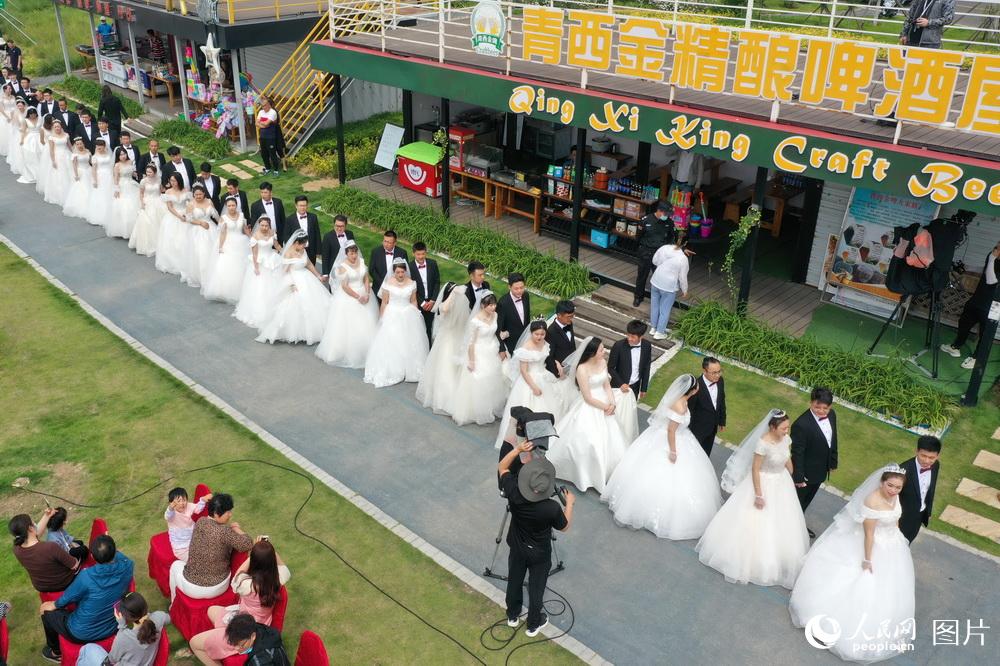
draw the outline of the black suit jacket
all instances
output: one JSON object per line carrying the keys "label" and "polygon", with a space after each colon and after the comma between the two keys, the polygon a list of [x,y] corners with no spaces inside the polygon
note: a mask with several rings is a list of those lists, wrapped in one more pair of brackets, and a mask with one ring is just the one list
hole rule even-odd
{"label": "black suit jacket", "polygon": [[[105,140],[109,151],[113,152],[119,144],[119,135],[118,131],[109,128],[108,132],[108,136]],[[94,139],[102,138],[98,129],[94,135]]]}
{"label": "black suit jacket", "polygon": [[76,136],[76,131],[80,121],[78,116],[75,112],[68,110],[65,112],[58,111],[58,107],[53,115],[55,119],[60,120],[64,126],[64,130],[72,136]]}
{"label": "black suit jacket", "polygon": [[93,154],[95,148],[94,141],[99,135],[97,123],[92,121],[89,126],[90,130],[90,136],[88,136],[87,131],[88,126],[78,121],[76,128],[76,132],[74,136],[82,138],[87,149]]}
{"label": "black suit jacket", "polygon": [[[573,341],[571,342],[557,321],[553,321],[548,327],[546,335],[546,340],[550,347],[550,352],[546,362],[546,368],[554,375],[558,376],[557,365],[562,363],[576,348],[575,333],[573,333]],[[572,324],[568,327],[571,333],[573,332]]]}
{"label": "black suit jacket", "polygon": [[423,283],[415,261],[409,261],[409,270],[411,278],[416,282],[417,286],[416,296],[418,307],[425,301],[436,299],[440,288],[440,278],[439,269],[436,261],[428,258],[426,261],[427,285]]}
{"label": "black suit jacket", "polygon": [[927,526],[932,513],[934,496],[940,467],[940,463],[935,461],[930,470],[931,479],[924,502],[925,507],[923,511],[920,510],[919,466],[915,458],[911,458],[900,464],[906,470],[906,479],[902,490],[899,495],[899,500],[902,512],[899,522],[899,529],[911,543],[919,531],[921,524]]}
{"label": "black suit jacket", "polygon": [[[307,236],[308,244],[306,249],[309,260],[315,265],[317,255],[320,251],[321,245],[318,218],[315,213],[307,212]],[[288,239],[294,231],[301,228],[296,211],[286,217],[283,231],[285,235],[282,241],[282,245],[286,244]]]}
{"label": "black suit jacket", "polygon": [[45,115],[50,115],[54,113],[58,110],[58,105],[56,101],[47,102],[40,100],[37,105],[37,109],[40,117],[44,119]]}
{"label": "black suit jacket", "polygon": [[[372,288],[376,294],[380,291],[383,283],[387,275],[387,268],[385,258],[385,252],[383,246],[379,245],[371,251],[368,268],[370,276],[372,277]],[[399,258],[408,259],[407,252],[396,246],[393,252],[395,258]]]}
{"label": "black suit jacket", "polygon": [[[474,307],[476,303],[476,289],[472,286],[471,282],[467,282],[464,286],[465,295],[469,303],[470,309]],[[483,289],[490,290],[490,284],[484,280],[481,286]]]}
{"label": "black suit jacket", "polygon": [[[191,187],[196,183],[196,172],[190,159],[186,158],[182,158],[181,166],[187,173],[188,177],[187,181]],[[161,168],[162,180],[163,185],[169,189],[168,183],[168,179],[171,174],[178,171],[177,167],[172,161],[168,160]]]}
{"label": "black suit jacket", "polygon": [[[145,177],[145,170],[148,165],[154,161],[151,154],[147,152],[147,153],[140,155],[138,168],[142,178]],[[162,153],[157,153],[155,161],[159,169],[159,173],[162,174],[164,170],[166,162],[165,155]]]}
{"label": "black suit jacket", "polygon": [[[608,369],[611,379],[612,388],[618,389],[625,384],[629,384],[632,373],[632,359],[631,348],[627,339],[621,339],[613,344],[609,354]],[[643,338],[640,342],[639,392],[644,392],[648,390],[651,362],[651,343]]]}
{"label": "black suit jacket", "polygon": [[793,479],[795,483],[807,483],[811,485],[817,485],[828,479],[829,473],[838,467],[837,417],[835,411],[831,409],[828,416],[832,429],[832,439],[829,445],[811,411],[807,410],[795,420],[791,428],[791,459],[793,466]]}
{"label": "black suit jacket", "polygon": [[[330,275],[333,265],[341,249],[341,245],[335,230],[331,230],[323,236],[322,247],[322,275]],[[345,240],[353,240],[354,236],[353,232],[349,230],[344,230]]]}
{"label": "black suit jacket", "polygon": [[509,335],[504,339],[500,340],[502,347],[501,351],[505,351],[509,354],[513,354],[517,342],[531,321],[530,298],[529,292],[525,291],[522,296],[522,307],[524,314],[523,320],[519,315],[512,296],[509,292],[499,299],[497,309],[497,335],[499,340],[505,330]]}
{"label": "black suit jacket", "polygon": [[[285,221],[286,217],[282,201],[276,197],[272,197],[274,215],[270,225],[277,235],[279,242],[283,242]],[[268,213],[262,201],[259,199],[250,205],[250,215],[248,222],[252,228],[260,216],[269,214]]]}
{"label": "black suit jacket", "polygon": [[[222,190],[221,180],[218,175],[211,174],[208,179],[212,181],[213,189],[210,198],[217,211],[221,213],[222,209],[221,189]],[[200,174],[196,178],[195,184],[201,184],[207,188],[206,181]]]}
{"label": "black suit jacket", "polygon": [[705,441],[713,442],[719,427],[726,425],[726,405],[724,380],[720,379],[717,384],[717,408],[713,405],[704,376],[699,374],[698,380],[699,390],[688,402],[688,406],[691,418],[689,428],[692,433],[700,442]]}

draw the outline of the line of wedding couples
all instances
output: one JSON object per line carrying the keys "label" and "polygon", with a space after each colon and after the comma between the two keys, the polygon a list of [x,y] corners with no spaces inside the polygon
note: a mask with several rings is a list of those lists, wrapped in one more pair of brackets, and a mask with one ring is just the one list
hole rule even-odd
{"label": "line of wedding couples", "polygon": [[[631,444],[612,415],[616,392],[600,340],[587,339],[578,358],[569,357],[583,397],[556,424],[557,437],[549,439],[547,456],[556,477],[571,481],[582,491],[594,486],[620,526],[652,531],[657,537],[674,540],[696,539],[700,562],[720,572],[730,582],[792,589],[789,608],[793,624],[817,636],[825,631],[827,646],[844,660],[870,662],[890,658],[911,649],[907,642],[914,637],[915,581],[909,543],[929,521],[939,469],[940,441],[934,437],[919,437],[916,456],[900,464],[890,464],[872,473],[811,548],[804,513],[821,485],[838,466],[837,420],[831,391],[819,387],[811,392],[809,408],[793,422],[783,410],[770,410],[727,461],[720,483],[708,455],[718,429],[725,427],[725,392],[720,362],[706,357],[701,377],[683,374],[674,381],[650,416],[647,428]],[[505,439],[512,445],[519,443],[512,429]],[[720,488],[731,495],[723,504]]]}

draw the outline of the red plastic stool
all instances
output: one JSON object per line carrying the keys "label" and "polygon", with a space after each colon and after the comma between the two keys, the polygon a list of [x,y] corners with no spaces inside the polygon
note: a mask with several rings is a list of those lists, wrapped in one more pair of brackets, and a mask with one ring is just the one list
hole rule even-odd
{"label": "red plastic stool", "polygon": [[[196,503],[206,495],[211,494],[211,490],[206,484],[198,484],[196,487],[194,497]],[[192,515],[192,520],[196,522],[203,517],[207,515],[207,506],[206,509],[200,512],[197,512]]]}
{"label": "red plastic stool", "polygon": [[156,657],[153,662],[153,666],[168,666],[170,653],[169,635],[168,634],[165,625],[161,631]]}
{"label": "red plastic stool", "polygon": [[288,602],[288,595],[286,587],[282,586],[279,592],[279,597],[272,610],[272,615],[270,625],[279,631],[283,630],[284,621]]}
{"label": "red plastic stool", "polygon": [[[75,666],[80,652],[83,647],[86,643],[75,643],[60,635],[59,640],[61,655],[60,666]],[[103,648],[110,653],[114,640],[114,635],[99,641],[88,641],[99,644]]]}
{"label": "red plastic stool", "polygon": [[9,648],[9,632],[6,617],[4,617],[0,622],[0,656],[5,661],[7,660]]}
{"label": "red plastic stool", "polygon": [[178,588],[169,611],[172,623],[182,635],[186,641],[190,641],[193,636],[213,628],[212,624],[207,614],[208,608],[212,606],[228,606],[238,603],[238,596],[228,588],[222,595],[209,599],[194,599],[188,596]]}
{"label": "red plastic stool", "polygon": [[[108,529],[106,521],[100,518],[97,518],[93,521],[89,539],[86,545],[90,548],[91,545],[97,537],[108,533]],[[85,562],[81,565],[80,569],[88,568],[96,564],[92,553],[88,553],[88,556]]]}
{"label": "red plastic stool", "polygon": [[310,631],[306,630],[301,635],[297,654],[294,662],[294,666],[330,666],[329,656],[322,640],[318,635]]}
{"label": "red plastic stool", "polygon": [[149,577],[154,580],[157,586],[164,597],[169,598],[170,594],[169,585],[169,575],[171,564],[177,559],[174,555],[169,540],[168,532],[162,532],[154,535],[150,538],[150,546],[147,561]]}

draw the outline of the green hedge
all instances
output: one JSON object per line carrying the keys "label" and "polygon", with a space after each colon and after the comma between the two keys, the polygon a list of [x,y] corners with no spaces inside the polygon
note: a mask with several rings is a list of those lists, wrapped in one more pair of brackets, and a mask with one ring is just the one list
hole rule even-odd
{"label": "green hedge", "polygon": [[598,285],[590,279],[588,268],[578,263],[569,263],[521,245],[502,233],[480,226],[467,226],[453,223],[431,206],[417,206],[384,200],[374,194],[347,186],[342,186],[331,191],[323,203],[328,212],[344,214],[369,223],[383,230],[392,228],[401,236],[411,241],[424,240],[432,251],[443,253],[458,261],[478,260],[485,264],[491,273],[502,276],[512,272],[522,272],[531,287],[545,293],[567,298],[593,291]]}
{"label": "green hedge", "polygon": [[956,407],[950,398],[907,374],[900,362],[886,361],[820,344],[810,337],[793,338],[750,317],[741,317],[717,303],[711,302],[696,306],[686,313],[675,330],[688,344],[746,363],[774,376],[790,378],[803,386],[824,386],[830,388],[838,398],[854,403],[877,413],[895,418],[908,427],[925,426],[935,429],[945,427]]}
{"label": "green hedge", "polygon": [[[383,170],[373,164],[382,132],[386,123],[402,125],[402,114],[397,112],[378,113],[364,120],[344,124],[345,158],[348,180],[364,177]],[[319,176],[330,177],[337,176],[337,149],[335,128],[327,128],[317,132],[289,163],[292,167],[306,170]]]}
{"label": "green hedge", "polygon": [[[73,76],[64,78],[61,82],[53,83],[50,87],[62,92],[66,95],[83,103],[96,113],[100,102],[101,85],[97,82]],[[113,94],[121,101],[126,112],[129,117],[137,117],[143,115],[143,109],[135,99],[118,93]]]}
{"label": "green hedge", "polygon": [[189,151],[211,159],[223,159],[231,154],[231,146],[227,137],[217,138],[213,134],[181,119],[171,119],[159,122],[154,126],[152,137],[160,141],[163,149],[173,143],[182,146]]}

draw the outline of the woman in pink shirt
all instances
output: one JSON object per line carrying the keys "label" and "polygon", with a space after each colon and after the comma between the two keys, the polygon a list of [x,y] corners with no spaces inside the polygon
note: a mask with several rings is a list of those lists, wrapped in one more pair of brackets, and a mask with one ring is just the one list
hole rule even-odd
{"label": "woman in pink shirt", "polygon": [[281,588],[290,579],[290,571],[278,555],[266,536],[257,538],[248,558],[237,571],[232,580],[231,587],[240,598],[239,604],[227,607],[211,606],[207,613],[216,628],[197,635],[191,639],[190,647],[195,656],[205,665],[219,665],[225,657],[237,654],[237,649],[225,640],[225,626],[237,613],[249,613],[259,624],[270,625],[274,607],[278,601]]}

